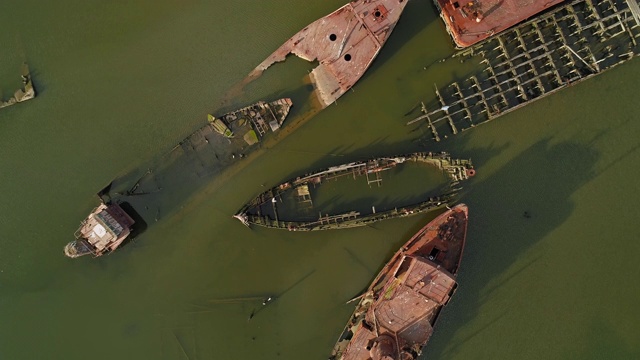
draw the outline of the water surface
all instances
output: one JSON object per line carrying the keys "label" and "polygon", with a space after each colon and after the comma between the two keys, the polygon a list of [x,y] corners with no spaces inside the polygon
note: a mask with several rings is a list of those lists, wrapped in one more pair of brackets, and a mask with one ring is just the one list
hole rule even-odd
{"label": "water surface", "polygon": [[[175,165],[167,155],[180,140],[205,123],[206,114],[239,106],[267,97],[294,96],[296,112],[290,120],[293,124],[310,110],[305,100],[310,92],[304,77],[313,65],[294,58],[272,68],[230,103],[224,93],[290,36],[309,23],[341,6],[344,1],[302,2],[214,1],[208,3],[164,1],[96,4],[78,1],[51,2],[25,1],[0,4],[0,88],[6,97],[20,85],[20,63],[29,61],[39,95],[35,100],[0,111],[0,232],[0,358],[9,359],[325,359],[354,307],[344,303],[360,293],[392,253],[435,214],[388,221],[370,227],[318,233],[294,233],[243,226],[230,215],[266,187],[301,173],[354,160],[419,151],[448,151],[455,157],[472,158],[479,174],[466,185],[461,199],[471,207],[469,235],[459,277],[461,287],[443,314],[423,357],[448,359],[637,358],[640,354],[637,301],[640,297],[637,219],[640,126],[635,99],[640,62],[635,60],[471,131],[434,143],[425,128],[405,126],[405,114],[421,100],[432,101],[434,83],[441,86],[466,75],[470,65],[455,62],[436,63],[454,50],[430,2],[412,1],[383,51],[353,91],[292,131],[285,127],[277,142],[262,148],[256,157],[239,163],[225,175],[200,176],[196,165],[180,162],[162,178],[182,189],[134,199],[158,205],[162,212],[147,219],[147,229],[122,249],[104,258],[66,259],[61,252],[79,223],[98,202],[95,193],[116,177],[134,179],[151,165],[168,168]],[[277,299],[263,308],[261,299],[269,295]]]}

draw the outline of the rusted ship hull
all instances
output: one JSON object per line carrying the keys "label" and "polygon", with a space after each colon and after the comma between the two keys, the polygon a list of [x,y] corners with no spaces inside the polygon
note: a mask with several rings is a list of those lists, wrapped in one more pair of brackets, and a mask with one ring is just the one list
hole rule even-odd
{"label": "rusted ship hull", "polygon": [[[283,183],[264,192],[248,203],[234,216],[247,226],[252,224],[270,228],[285,229],[291,231],[310,231],[348,228],[362,226],[382,220],[410,216],[452,205],[455,201],[457,192],[460,190],[459,183],[476,174],[470,160],[453,159],[446,153],[414,153],[409,155],[394,157],[372,159],[367,161],[355,162],[332,167],[296,178]],[[313,207],[312,194],[309,187],[318,187],[327,180],[334,180],[341,177],[366,177],[368,185],[379,184],[382,180],[379,174],[406,162],[412,162],[430,165],[442,171],[449,180],[439,196],[431,196],[417,203],[409,204],[399,204],[395,207],[378,211],[373,206],[369,212],[359,212],[354,210],[337,214],[320,214],[317,219],[310,221],[297,221],[289,219],[281,219],[278,215],[278,204],[286,193],[293,194],[300,202]]]}
{"label": "rusted ship hull", "polygon": [[310,74],[318,98],[323,108],[333,103],[356,83],[368,68],[390,35],[398,21],[408,0],[357,0],[349,3],[330,14],[310,24],[292,37],[253,70],[248,79],[254,79],[274,63],[284,61],[287,55],[291,53],[307,61],[318,61],[319,65]]}
{"label": "rusted ship hull", "polygon": [[449,301],[457,286],[455,278],[461,260],[466,238],[468,213],[467,205],[459,204],[439,216],[424,227],[401,248],[384,267],[361,298],[350,320],[334,348],[330,360],[408,360],[417,359],[432,333],[436,321],[442,309]]}
{"label": "rusted ship hull", "polygon": [[473,45],[505,30],[557,4],[564,2],[564,0],[448,0],[433,0],[438,9],[448,32],[452,37],[457,48],[464,48]]}

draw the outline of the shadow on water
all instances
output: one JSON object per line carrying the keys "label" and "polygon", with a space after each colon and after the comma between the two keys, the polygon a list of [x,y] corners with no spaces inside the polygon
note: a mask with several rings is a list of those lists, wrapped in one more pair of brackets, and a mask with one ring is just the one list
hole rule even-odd
{"label": "shadow on water", "polygon": [[[565,221],[575,208],[570,196],[596,176],[594,167],[600,155],[597,151],[577,143],[567,142],[553,144],[548,138],[536,143],[514,158],[489,178],[472,186],[472,192],[465,201],[470,206],[470,218],[465,258],[458,279],[460,287],[454,299],[442,315],[448,319],[439,326],[421,358],[447,358],[455,355],[457,348],[477,335],[478,331],[452,345],[450,340],[456,331],[472,320],[477,318],[482,304],[497,286],[487,287],[509,268],[526,251]],[[511,281],[517,278],[516,274],[503,281]]]}
{"label": "shadow on water", "polygon": [[610,359],[640,359],[640,350],[630,345],[612,326],[602,319],[595,319],[586,330],[588,334],[585,348],[582,353],[578,356],[574,353],[569,353],[565,354],[564,359],[577,358],[587,360]]}

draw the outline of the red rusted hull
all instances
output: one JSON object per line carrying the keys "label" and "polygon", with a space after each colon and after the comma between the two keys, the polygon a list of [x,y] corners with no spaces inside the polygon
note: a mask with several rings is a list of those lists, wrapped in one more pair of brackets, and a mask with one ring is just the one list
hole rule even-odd
{"label": "red rusted hull", "polygon": [[388,38],[400,17],[408,0],[360,0],[351,2],[330,14],[310,24],[292,37],[252,71],[248,78],[252,80],[273,64],[285,60],[286,56],[291,53],[307,61],[317,60],[320,64],[310,73],[311,79],[315,86],[318,98],[323,107],[328,106],[352,87],[368,68]]}
{"label": "red rusted hull", "polygon": [[368,360],[372,359],[407,360],[416,359],[431,336],[435,322],[441,310],[448,302],[457,287],[455,278],[462,256],[466,236],[468,212],[466,205],[460,204],[444,213],[425,226],[400,249],[378,275],[360,301],[350,321],[334,349],[331,360]]}
{"label": "red rusted hull", "polygon": [[534,15],[566,0],[433,0],[439,9],[443,20],[457,47],[464,48],[472,45],[513,26]]}

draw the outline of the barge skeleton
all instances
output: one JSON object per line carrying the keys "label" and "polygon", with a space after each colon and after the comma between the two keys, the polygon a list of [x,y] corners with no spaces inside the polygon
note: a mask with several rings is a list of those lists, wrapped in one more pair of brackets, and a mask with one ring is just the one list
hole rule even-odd
{"label": "barge skeleton", "polygon": [[422,105],[422,115],[408,122],[407,125],[420,122],[427,124],[435,140],[439,141],[447,128],[453,135],[499,117],[567,87],[592,77],[632,59],[638,55],[639,49],[637,40],[640,36],[640,8],[637,0],[573,0],[567,4],[454,55],[463,57],[482,56],[485,70],[469,77],[466,81],[454,82],[444,88],[436,89],[436,103],[429,106]]}

